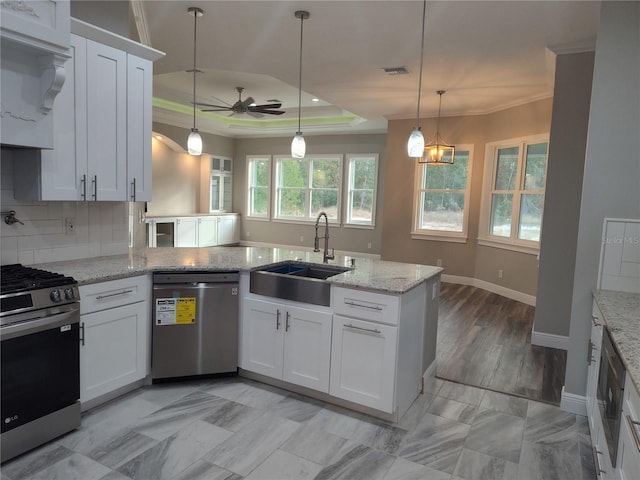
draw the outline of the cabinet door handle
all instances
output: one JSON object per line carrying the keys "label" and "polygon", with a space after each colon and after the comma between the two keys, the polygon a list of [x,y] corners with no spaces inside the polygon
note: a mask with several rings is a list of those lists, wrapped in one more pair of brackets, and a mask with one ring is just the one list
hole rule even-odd
{"label": "cabinet door handle", "polygon": [[377,306],[373,306],[361,304],[351,301],[345,301],[345,304],[351,306],[357,307],[366,308],[374,310],[381,311],[383,307]]}
{"label": "cabinet door handle", "polygon": [[277,309],[276,318],[276,330],[279,330],[280,326],[280,311],[281,310]]}
{"label": "cabinet door handle", "polygon": [[631,431],[638,451],[640,451],[640,422],[634,421],[629,414],[626,417]]}
{"label": "cabinet door handle", "polygon": [[85,326],[84,322],[81,322],[80,325],[80,340],[81,346],[84,346],[85,344]]}
{"label": "cabinet door handle", "polygon": [[101,300],[107,298],[133,293],[133,289],[127,289],[129,290],[124,290],[120,292],[104,295],[99,295],[95,297],[97,300]]}
{"label": "cabinet door handle", "polygon": [[601,323],[597,322],[598,318],[597,316],[593,315],[592,316],[593,327],[594,326],[596,327],[601,326]]}
{"label": "cabinet door handle", "polygon": [[85,201],[87,200],[86,196],[87,192],[86,179],[86,174],[83,174],[81,179],[82,189],[81,200]]}
{"label": "cabinet door handle", "polygon": [[593,344],[591,340],[589,339],[588,343],[587,360],[587,364],[590,365],[593,360]]}
{"label": "cabinet door handle", "polygon": [[95,201],[97,201],[97,175],[93,175],[92,186],[93,191],[92,195],[92,199]]}
{"label": "cabinet door handle", "polygon": [[601,471],[598,455],[603,453],[597,450],[596,446],[592,446],[593,451],[594,465],[595,467],[596,475],[598,475],[601,473],[606,473],[606,471],[602,470]]}
{"label": "cabinet door handle", "polygon": [[363,331],[379,334],[381,333],[381,331],[377,329],[369,329],[352,325],[353,324],[349,324],[344,326],[347,328],[350,328]]}
{"label": "cabinet door handle", "polygon": [[131,185],[131,197],[130,195],[131,201],[136,201],[136,181],[135,176],[132,180]]}
{"label": "cabinet door handle", "polygon": [[289,332],[288,331],[290,327],[290,320],[289,322],[290,316],[290,314],[287,310],[286,315],[285,328],[285,332]]}

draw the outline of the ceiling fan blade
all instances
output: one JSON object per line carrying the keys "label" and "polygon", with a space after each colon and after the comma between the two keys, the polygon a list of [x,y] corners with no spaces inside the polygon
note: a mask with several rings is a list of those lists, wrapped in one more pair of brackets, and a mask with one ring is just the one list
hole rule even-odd
{"label": "ceiling fan blade", "polygon": [[209,103],[194,102],[196,103],[190,102],[194,105],[199,106],[203,106],[217,108],[231,108],[229,107],[224,105],[208,104]]}
{"label": "ceiling fan blade", "polygon": [[202,112],[213,112],[226,111],[230,111],[231,109],[232,108],[225,107],[223,108],[217,108],[205,109],[201,109]]}
{"label": "ceiling fan blade", "polygon": [[254,112],[259,113],[275,115],[281,115],[287,112],[283,111],[275,110],[257,110]]}
{"label": "ceiling fan blade", "polygon": [[248,97],[248,98],[244,100],[240,103],[246,107],[249,107],[254,101],[253,97]]}
{"label": "ceiling fan blade", "polygon": [[255,112],[250,110],[246,112],[248,113],[247,114],[255,118],[259,118],[263,117],[263,114],[261,113]]}
{"label": "ceiling fan blade", "polygon": [[248,108],[260,108],[258,109],[272,108],[276,109],[281,107],[282,104],[280,103],[273,103],[269,104],[266,104],[256,105]]}

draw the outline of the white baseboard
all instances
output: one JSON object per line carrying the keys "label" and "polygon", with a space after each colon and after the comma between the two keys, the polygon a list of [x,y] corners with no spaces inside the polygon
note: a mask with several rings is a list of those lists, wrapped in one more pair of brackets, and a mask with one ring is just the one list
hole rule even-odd
{"label": "white baseboard", "polygon": [[558,349],[568,351],[569,343],[569,337],[554,334],[550,334],[541,332],[537,332],[533,329],[535,325],[532,327],[531,338],[531,344],[534,345]]}
{"label": "white baseboard", "polygon": [[423,374],[423,379],[427,379],[431,377],[432,378],[436,376],[437,364],[437,362],[435,358],[428,367]]}
{"label": "white baseboard", "polygon": [[511,289],[485,281],[469,277],[442,274],[442,282],[457,284],[474,286],[497,294],[535,307],[536,303],[536,297],[532,295],[527,294]]}
{"label": "white baseboard", "polygon": [[586,397],[565,392],[565,389],[563,385],[561,396],[560,408],[564,411],[585,416],[587,415],[587,408]]}

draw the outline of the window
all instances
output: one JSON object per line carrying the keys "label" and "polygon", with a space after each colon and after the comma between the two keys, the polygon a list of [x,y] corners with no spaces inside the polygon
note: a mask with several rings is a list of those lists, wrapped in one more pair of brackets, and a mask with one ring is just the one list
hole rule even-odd
{"label": "window", "polygon": [[342,163],[342,155],[324,155],[322,156],[307,156],[303,159],[295,159],[288,157],[276,157],[276,185],[275,218],[284,220],[305,221],[314,221],[319,213],[325,211],[329,220],[334,223],[339,223]]}
{"label": "window", "polygon": [[270,156],[247,156],[248,188],[247,217],[269,219],[270,211],[271,160]]}
{"label": "window", "polygon": [[346,223],[352,225],[373,226],[375,222],[375,207],[377,191],[377,179],[378,159],[378,155],[359,155],[353,154],[347,156],[348,172]]}
{"label": "window", "polygon": [[483,222],[485,234],[481,239],[486,244],[493,242],[523,247],[523,251],[537,252],[539,246],[544,200],[547,160],[548,141],[546,137],[534,137],[523,140],[489,145],[487,149],[487,172],[483,200]]}
{"label": "window", "polygon": [[213,212],[223,211],[228,212],[232,210],[232,159],[221,157],[211,157],[211,164],[210,189],[210,211]]}
{"label": "window", "polygon": [[411,237],[435,240],[466,242],[469,204],[471,157],[472,148],[468,146],[457,146],[453,165],[416,164],[416,191],[414,203],[414,229]]}

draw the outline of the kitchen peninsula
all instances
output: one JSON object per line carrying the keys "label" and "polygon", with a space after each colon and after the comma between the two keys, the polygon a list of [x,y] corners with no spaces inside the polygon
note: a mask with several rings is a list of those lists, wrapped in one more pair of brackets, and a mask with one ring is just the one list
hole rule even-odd
{"label": "kitchen peninsula", "polygon": [[[286,248],[254,247],[211,247],[206,248],[151,248],[131,250],[130,254],[45,264],[39,266],[75,278],[80,285],[81,307],[93,301],[89,294],[101,289],[105,298],[116,298],[120,291],[127,293],[144,310],[137,314],[131,332],[122,332],[113,339],[135,337],[139,342],[130,348],[136,348],[136,380],[125,385],[115,384],[107,389],[102,386],[87,404],[89,408],[140,385],[149,374],[152,305],[151,296],[151,274],[156,271],[199,272],[239,271],[239,368],[242,375],[390,420],[397,420],[409,407],[421,390],[423,374],[434,372],[441,267],[382,261],[370,258],[338,255],[329,264],[349,267],[348,271],[330,277],[325,280],[331,287],[331,304],[327,307],[291,301],[250,293],[250,272],[271,264],[290,260],[322,265],[322,253]],[[312,367],[320,372],[318,382],[307,381],[316,373],[291,379],[286,370],[300,370],[300,361],[295,368],[287,364],[287,347],[300,340],[296,335],[296,319],[309,317],[322,317],[322,342],[307,331],[306,341],[314,348],[322,350]],[[283,318],[283,327],[274,320],[273,342],[284,343],[284,351],[270,350],[269,339],[259,333],[261,326],[253,320],[261,315],[266,320],[270,308]],[[265,369],[266,362],[258,357],[268,350],[277,364],[274,369]],[[297,352],[312,350],[296,344]],[[105,357],[99,364],[109,364]]]}

